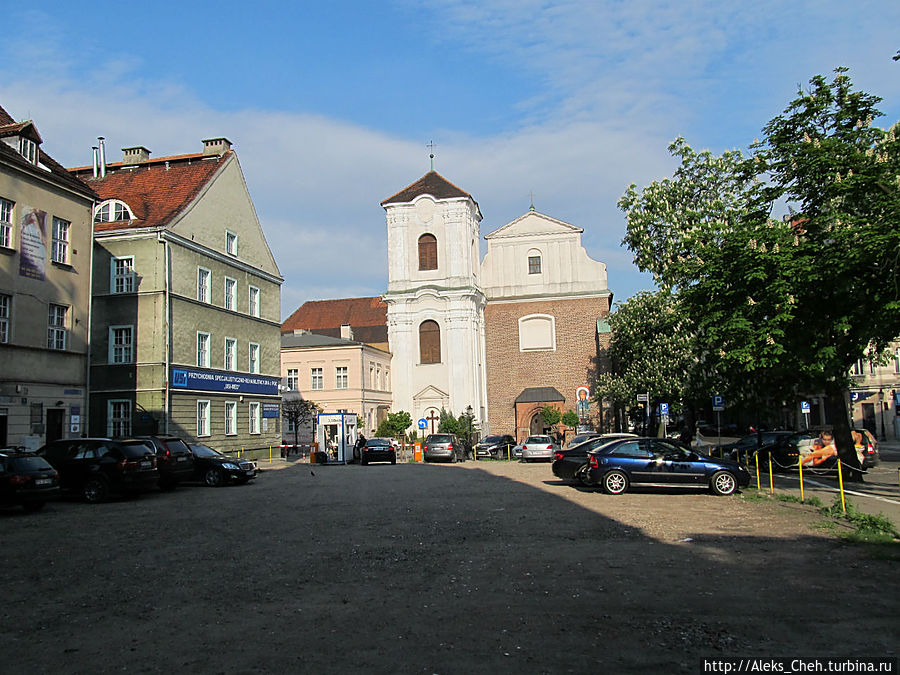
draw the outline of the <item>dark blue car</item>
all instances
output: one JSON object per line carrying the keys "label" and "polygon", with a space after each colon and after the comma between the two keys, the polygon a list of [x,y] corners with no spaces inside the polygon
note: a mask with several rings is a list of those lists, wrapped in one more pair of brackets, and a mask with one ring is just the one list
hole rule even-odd
{"label": "dark blue car", "polygon": [[685,488],[707,488],[717,495],[730,495],[750,483],[750,474],[745,468],[733,461],[714,458],[700,454],[677,443],[663,438],[626,438],[605,445],[590,453],[588,475],[591,482],[600,486],[607,494],[622,494],[632,485]]}

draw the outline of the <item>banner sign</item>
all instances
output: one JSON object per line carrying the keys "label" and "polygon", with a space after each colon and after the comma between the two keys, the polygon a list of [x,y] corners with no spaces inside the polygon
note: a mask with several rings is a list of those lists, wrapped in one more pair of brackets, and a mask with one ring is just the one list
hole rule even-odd
{"label": "banner sign", "polygon": [[276,403],[262,403],[262,419],[273,418],[280,418],[280,404]]}
{"label": "banner sign", "polygon": [[20,257],[19,272],[20,276],[41,280],[45,280],[45,269],[47,253],[46,220],[47,212],[26,206],[22,210],[20,237]]}
{"label": "banner sign", "polygon": [[176,389],[194,390],[229,393],[245,394],[278,395],[279,378],[248,374],[242,374],[230,372],[216,372],[183,368],[172,368],[171,386]]}

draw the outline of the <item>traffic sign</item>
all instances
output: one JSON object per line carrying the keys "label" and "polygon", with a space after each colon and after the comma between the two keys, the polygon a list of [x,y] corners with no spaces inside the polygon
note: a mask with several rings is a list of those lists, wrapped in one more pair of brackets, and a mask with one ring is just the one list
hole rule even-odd
{"label": "traffic sign", "polygon": [[637,396],[637,401],[640,402],[648,402],[649,400],[649,394],[647,393],[638,393]]}
{"label": "traffic sign", "polygon": [[725,406],[724,397],[721,395],[714,395],[712,398],[712,407],[714,412],[721,412],[725,410]]}
{"label": "traffic sign", "polygon": [[418,427],[419,429],[423,429],[427,428],[427,420],[424,418],[420,418],[418,421]]}
{"label": "traffic sign", "polygon": [[806,413],[810,413],[811,411],[811,406],[809,402],[807,401],[801,401],[801,412]]}
{"label": "traffic sign", "polygon": [[669,407],[668,403],[660,403],[660,415],[663,416],[668,416],[669,412]]}

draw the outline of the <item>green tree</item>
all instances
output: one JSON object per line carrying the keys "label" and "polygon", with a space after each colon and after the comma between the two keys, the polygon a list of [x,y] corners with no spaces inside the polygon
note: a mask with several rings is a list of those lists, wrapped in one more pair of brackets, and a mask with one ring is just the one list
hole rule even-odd
{"label": "green tree", "polygon": [[546,427],[552,427],[560,423],[561,419],[561,413],[559,409],[550,405],[542,407],[540,414],[543,421]]}
{"label": "green tree", "polygon": [[[872,350],[878,352],[900,333],[900,178],[899,125],[887,130],[872,126],[879,98],[853,90],[843,68],[829,81],[817,75],[783,113],[764,126],[764,140],[753,142],[751,158],[732,150],[717,158],[708,152],[696,153],[680,138],[669,149],[683,160],[673,179],[653,183],[639,193],[632,184],[619,203],[628,216],[626,242],[640,268],[651,272],[660,286],[675,291],[697,339],[698,373],[733,398],[742,397],[760,405],[779,399],[791,400],[800,391],[825,391],[841,457],[849,464],[857,465],[849,435],[849,420],[843,397],[851,365]],[[778,203],[787,203],[792,213],[783,220],[769,217]]]}
{"label": "green tree", "polygon": [[410,414],[404,410],[392,413],[388,413],[384,421],[379,426],[377,433],[381,437],[382,427],[386,423],[387,427],[392,433],[386,435],[401,440],[401,443],[405,438],[407,429],[411,426],[412,422]]}
{"label": "green tree", "polygon": [[438,426],[438,433],[459,434],[460,432],[460,427],[458,419],[449,412],[442,408],[440,414],[440,418]]}
{"label": "green tree", "polygon": [[577,413],[570,409],[562,415],[562,423],[568,427],[572,428],[576,428],[580,421]]}
{"label": "green tree", "polygon": [[303,399],[298,396],[294,397],[290,397],[286,394],[282,401],[282,414],[285,420],[293,425],[294,429],[294,445],[299,445],[299,428],[310,424],[317,414],[321,412],[321,407],[313,401]]}

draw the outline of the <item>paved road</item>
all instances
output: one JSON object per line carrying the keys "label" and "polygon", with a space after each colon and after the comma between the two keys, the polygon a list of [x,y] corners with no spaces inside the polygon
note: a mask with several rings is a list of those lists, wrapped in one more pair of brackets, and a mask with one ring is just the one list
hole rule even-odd
{"label": "paved road", "polygon": [[216,489],[193,487],[95,506],[65,501],[39,512],[0,511],[0,568],[3,572],[0,612],[0,672],[279,673],[701,673],[703,657],[819,655],[898,656],[896,605],[900,584],[896,560],[872,559],[865,548],[844,545],[813,525],[819,518],[806,506],[650,490],[613,497],[556,482],[547,465],[489,462],[442,465],[311,466],[276,462],[251,485]]}

